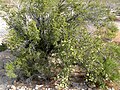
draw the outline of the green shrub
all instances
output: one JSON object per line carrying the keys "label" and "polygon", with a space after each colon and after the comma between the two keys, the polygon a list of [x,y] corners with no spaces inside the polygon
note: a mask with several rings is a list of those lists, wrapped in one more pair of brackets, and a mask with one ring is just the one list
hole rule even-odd
{"label": "green shrub", "polygon": [[[84,68],[86,72],[86,81],[96,84],[97,82],[100,86],[104,85],[104,81],[107,79],[111,80],[115,80],[116,75],[119,75],[118,69],[117,62],[120,58],[118,52],[114,51],[117,46],[112,45],[112,43],[105,43],[99,35],[93,35],[88,32],[90,31],[86,29],[86,24],[90,23],[99,28],[105,26],[109,21],[109,10],[103,5],[98,2],[93,1],[87,2],[76,0],[51,0],[53,1],[47,0],[24,0],[19,7],[15,7],[11,9],[4,9],[8,14],[9,18],[5,18],[5,19],[9,26],[11,30],[9,36],[7,40],[7,45],[8,47],[16,57],[16,60],[6,66],[8,76],[13,77],[19,77],[19,73],[17,76],[17,70],[22,71],[23,76],[29,77],[35,74],[41,74],[47,78],[56,77],[62,82],[59,84],[61,87],[65,87],[70,83],[68,82],[71,70],[73,65],[77,65]],[[103,16],[107,18],[103,19]]]}

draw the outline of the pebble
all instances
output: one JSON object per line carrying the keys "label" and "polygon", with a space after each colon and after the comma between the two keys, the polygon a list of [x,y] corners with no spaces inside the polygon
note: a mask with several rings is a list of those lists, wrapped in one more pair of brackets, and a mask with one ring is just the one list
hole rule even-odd
{"label": "pebble", "polygon": [[13,85],[11,85],[11,89],[14,90],[16,90],[16,87]]}
{"label": "pebble", "polygon": [[116,90],[113,88],[108,88],[108,90]]}
{"label": "pebble", "polygon": [[42,87],[44,86],[42,85],[36,85],[35,88],[37,90]]}
{"label": "pebble", "polygon": [[88,88],[88,90],[92,90],[92,88]]}

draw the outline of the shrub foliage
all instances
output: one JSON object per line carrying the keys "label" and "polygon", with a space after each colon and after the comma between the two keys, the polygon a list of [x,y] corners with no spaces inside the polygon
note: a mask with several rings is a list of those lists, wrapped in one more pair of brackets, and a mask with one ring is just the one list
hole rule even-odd
{"label": "shrub foliage", "polygon": [[72,69],[75,64],[85,69],[86,75],[86,82],[98,83],[100,85],[105,85],[104,80],[114,80],[118,79],[119,75],[119,71],[118,62],[120,58],[119,56],[120,52],[119,46],[115,45],[115,44],[110,42],[106,42],[101,39],[101,34],[99,34],[97,30],[92,33],[86,26],[89,24],[93,24],[96,28],[106,27],[110,20],[109,15],[110,10],[106,6],[102,4],[97,1],[92,1],[88,0],[87,2],[84,0],[28,0],[21,0],[19,5],[12,7],[9,6],[3,9],[7,12],[7,16],[5,19],[9,26],[10,30],[9,36],[7,40],[7,46],[16,57],[15,61],[7,64],[6,68],[8,76],[12,77],[20,77],[17,71],[21,71],[21,75],[25,77],[29,77],[36,74],[42,75],[46,78],[50,78],[54,76],[61,80],[61,84],[60,85],[64,86],[68,84],[69,77]]}

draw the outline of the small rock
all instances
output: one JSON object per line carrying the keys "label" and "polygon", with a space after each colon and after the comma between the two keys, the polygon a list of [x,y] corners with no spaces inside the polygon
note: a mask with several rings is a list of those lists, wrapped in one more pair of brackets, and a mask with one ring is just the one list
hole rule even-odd
{"label": "small rock", "polygon": [[108,88],[108,90],[116,90],[113,88]]}
{"label": "small rock", "polygon": [[36,85],[35,88],[37,90],[42,87],[44,86],[42,85]]}
{"label": "small rock", "polygon": [[86,89],[82,89],[80,90],[84,90]]}
{"label": "small rock", "polygon": [[92,90],[92,88],[88,88],[88,90]]}
{"label": "small rock", "polygon": [[11,85],[11,89],[14,90],[16,90],[16,87],[13,85]]}

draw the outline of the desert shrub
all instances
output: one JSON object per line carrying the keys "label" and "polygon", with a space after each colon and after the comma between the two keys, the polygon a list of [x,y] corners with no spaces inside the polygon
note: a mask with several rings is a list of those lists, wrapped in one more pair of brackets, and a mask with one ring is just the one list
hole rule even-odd
{"label": "desert shrub", "polygon": [[91,23],[98,28],[106,26],[109,21],[109,14],[110,10],[103,5],[98,2],[100,1],[88,1],[88,2],[76,0],[51,0],[53,1],[47,0],[22,0],[20,5],[17,7],[7,9],[3,9],[7,12],[7,17],[4,18],[9,26],[10,32],[7,41],[7,46],[16,57],[16,61],[15,59],[14,62],[8,63],[6,67],[7,75],[13,78],[16,77],[22,77],[16,72],[21,70],[24,77],[30,77],[36,74],[43,76],[47,79],[52,77],[56,77],[60,82],[60,87],[66,87],[69,83],[69,78],[71,70],[73,65],[77,65],[85,69],[86,73],[86,82],[90,82],[95,84],[99,84],[99,86],[104,85],[104,82],[106,79],[111,80],[115,80],[115,77],[119,76],[118,68],[117,63],[120,58],[118,52],[120,51],[115,51],[117,47],[111,44],[113,43],[106,43],[101,39],[100,35],[92,34],[86,28],[87,23]]}

